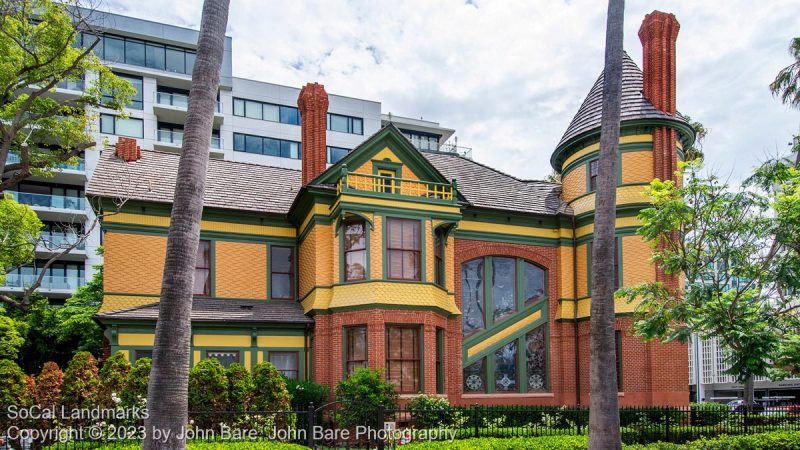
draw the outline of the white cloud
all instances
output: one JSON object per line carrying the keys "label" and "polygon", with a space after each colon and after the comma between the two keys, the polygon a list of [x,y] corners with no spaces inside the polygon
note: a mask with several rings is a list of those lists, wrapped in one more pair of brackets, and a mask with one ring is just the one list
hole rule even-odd
{"label": "white cloud", "polygon": [[[384,112],[433,120],[457,130],[460,145],[474,147],[474,158],[522,178],[542,178],[550,172],[549,156],[603,66],[606,4],[595,0],[556,2],[552,0],[491,0],[322,1],[232,0],[228,30],[233,39],[234,75],[298,87],[308,81],[322,82],[330,93],[382,101]],[[792,134],[798,132],[799,112],[789,110],[770,96],[767,86],[778,70],[790,62],[786,49],[797,32],[800,0],[679,2],[661,0],[627,3],[624,47],[641,65],[641,47],[636,33],[645,14],[655,9],[674,13],[682,25],[678,43],[678,108],[711,129],[704,148],[711,166],[740,180],[767,154],[784,149]],[[201,1],[173,0],[166,9],[163,0],[109,1],[106,5],[112,12],[196,28],[200,19]]]}

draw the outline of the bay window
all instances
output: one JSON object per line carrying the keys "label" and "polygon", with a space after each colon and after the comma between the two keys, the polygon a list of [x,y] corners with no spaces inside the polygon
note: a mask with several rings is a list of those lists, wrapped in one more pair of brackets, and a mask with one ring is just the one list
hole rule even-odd
{"label": "bay window", "polygon": [[420,330],[419,326],[395,325],[386,327],[386,359],[387,381],[395,385],[398,393],[419,393],[421,389],[420,369],[421,363],[420,357],[421,353]]}
{"label": "bay window", "polygon": [[352,220],[344,223],[343,243],[344,259],[344,281],[354,281],[365,280],[367,271],[366,242],[366,230],[365,221],[361,220]]}
{"label": "bay window", "polygon": [[345,327],[345,365],[346,375],[351,375],[357,368],[367,368],[368,355],[367,329],[366,325]]}
{"label": "bay window", "polygon": [[420,233],[421,221],[414,219],[407,219],[389,218],[386,223],[387,229],[387,267],[389,279],[404,280],[421,280],[421,237]]}

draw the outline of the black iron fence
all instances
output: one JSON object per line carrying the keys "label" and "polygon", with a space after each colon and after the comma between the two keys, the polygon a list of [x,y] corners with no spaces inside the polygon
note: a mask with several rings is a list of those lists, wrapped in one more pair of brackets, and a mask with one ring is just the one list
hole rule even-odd
{"label": "black iron fence", "polygon": [[[189,422],[183,432],[191,441],[227,443],[238,442],[281,441],[302,444],[312,448],[393,448],[395,444],[423,440],[449,440],[479,437],[526,437],[588,434],[588,408],[520,406],[453,406],[427,409],[389,408],[361,405],[345,405],[334,402],[320,407],[310,406],[306,411],[213,411],[191,412]],[[647,443],[659,441],[681,443],[709,436],[744,434],[781,430],[800,431],[800,409],[775,407],[756,412],[744,410],[735,411],[723,405],[705,407],[663,407],[621,408],[620,413],[621,434],[624,443]],[[25,417],[11,411],[0,412],[0,449],[48,449],[137,448],[145,434],[152,432],[145,429],[143,418],[124,414],[102,417],[64,418],[58,409],[54,417]]]}

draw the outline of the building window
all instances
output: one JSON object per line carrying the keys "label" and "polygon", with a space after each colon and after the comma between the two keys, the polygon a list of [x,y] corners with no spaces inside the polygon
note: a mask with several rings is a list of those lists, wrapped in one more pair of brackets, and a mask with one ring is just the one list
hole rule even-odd
{"label": "building window", "polygon": [[526,306],[540,300],[546,296],[545,290],[546,286],[545,277],[545,271],[539,267],[526,261],[523,261],[523,296]]}
{"label": "building window", "polygon": [[480,258],[462,264],[461,271],[461,275],[462,287],[461,291],[462,309],[462,335],[466,337],[485,328],[485,311],[483,274],[484,270],[484,259]]}
{"label": "building window", "polygon": [[589,162],[589,191],[592,192],[596,190],[596,181],[598,173],[599,167],[599,160],[594,160]]}
{"label": "building window", "polygon": [[106,34],[99,36],[88,33],[79,33],[75,41],[76,46],[89,47],[95,40],[100,39],[94,50],[98,57],[106,61],[114,63],[122,63],[191,75],[196,57],[195,51],[178,47],[168,46],[154,42]]}
{"label": "building window", "polygon": [[616,363],[617,379],[618,391],[621,392],[623,391],[622,358],[622,332],[619,330],[615,330],[615,353]]}
{"label": "building window", "polygon": [[327,162],[330,164],[334,164],[349,154],[349,152],[352,150],[345,148],[331,146],[327,146]]}
{"label": "building window", "polygon": [[367,368],[368,358],[367,325],[345,327],[345,366],[346,374],[349,375],[359,368]]}
{"label": "building window", "polygon": [[517,354],[517,341],[515,340],[510,342],[494,352],[494,369],[495,391],[499,392],[518,391]]}
{"label": "building window", "polygon": [[114,115],[108,114],[100,114],[100,133],[134,137],[135,138],[144,138],[144,128],[142,119],[134,118],[123,119]]}
{"label": "building window", "polygon": [[512,258],[500,257],[492,257],[492,267],[491,287],[493,311],[493,321],[497,322],[507,317],[516,312],[516,260]]}
{"label": "building window", "polygon": [[301,159],[301,144],[298,142],[259,136],[238,133],[234,133],[233,150],[242,152],[294,159]]}
{"label": "building window", "polygon": [[422,132],[400,129],[403,134],[412,144],[416,148],[420,150],[439,151],[439,143],[440,135],[430,134]]}
{"label": "building window", "polygon": [[434,246],[434,283],[445,288],[445,277],[444,258],[446,239],[444,230],[442,228],[438,228],[435,233]]}
{"label": "building window", "polygon": [[403,280],[421,280],[421,247],[420,220],[408,219],[388,218],[387,223],[387,262],[388,278]]}
{"label": "building window", "polygon": [[463,372],[464,388],[464,393],[486,393],[487,380],[486,371],[486,358],[482,358],[465,368]]}
{"label": "building window", "polygon": [[363,119],[355,117],[336,114],[328,113],[327,118],[327,130],[353,134],[363,135]]}
{"label": "building window", "polygon": [[351,281],[366,280],[366,275],[367,260],[366,253],[366,228],[364,220],[352,220],[344,223],[343,243],[344,257],[344,281]]}
{"label": "building window", "polygon": [[299,356],[298,352],[277,352],[269,351],[269,362],[273,364],[280,373],[289,379],[296,380],[299,378]]}
{"label": "building window", "polygon": [[271,279],[271,298],[276,299],[290,299],[294,298],[294,247],[272,246],[270,248],[271,253],[270,257]]}
{"label": "building window", "polygon": [[193,295],[207,296],[210,295],[210,274],[211,270],[210,265],[210,241],[206,240],[200,240],[198,247],[196,259],[195,275]]}
{"label": "building window", "polygon": [[282,123],[296,125],[300,125],[300,115],[297,107],[273,104],[257,101],[238,98],[233,98],[233,105],[234,115],[237,116]]}
{"label": "building window", "polygon": [[217,359],[223,367],[228,368],[231,364],[240,362],[239,357],[239,351],[235,350],[206,350],[206,359]]}
{"label": "building window", "polygon": [[436,330],[436,378],[437,394],[444,394],[445,390],[444,385],[444,369],[443,365],[444,341],[444,329],[438,327]]}
{"label": "building window", "polygon": [[398,392],[402,394],[413,393],[419,393],[421,389],[420,378],[420,328],[416,326],[386,326],[386,336],[387,358],[386,362],[387,372],[387,381],[394,384]]}
{"label": "building window", "polygon": [[[134,94],[131,98],[131,103],[127,106],[128,108],[142,110],[143,108],[143,79],[140,77],[114,72],[114,75],[124,80],[128,81],[135,90]],[[114,101],[113,93],[107,92],[103,92],[101,102],[105,105],[114,106],[108,104]]]}
{"label": "building window", "polygon": [[380,192],[389,193],[395,193],[397,188],[396,173],[394,170],[388,170],[382,169],[378,171],[378,176],[381,177],[380,182]]}
{"label": "building window", "polygon": [[134,351],[134,362],[140,360],[138,359],[147,358],[152,359],[153,355],[153,350],[151,349],[138,349]]}
{"label": "building window", "polygon": [[547,382],[546,359],[547,359],[546,346],[545,326],[541,325],[525,335],[527,392],[540,392],[547,389]]}

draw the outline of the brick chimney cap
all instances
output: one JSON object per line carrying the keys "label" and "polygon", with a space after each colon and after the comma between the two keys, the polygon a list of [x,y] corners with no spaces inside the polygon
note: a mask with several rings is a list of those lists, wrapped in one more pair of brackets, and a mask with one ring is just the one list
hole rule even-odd
{"label": "brick chimney cap", "polygon": [[313,109],[318,110],[325,110],[326,112],[329,105],[329,100],[328,95],[324,88],[324,85],[314,82],[313,83],[309,82],[300,91],[297,102],[301,115]]}
{"label": "brick chimney cap", "polygon": [[644,41],[647,33],[657,27],[662,30],[669,29],[676,39],[680,26],[674,14],[655,10],[652,13],[646,14],[640,27],[638,34],[641,41]]}

